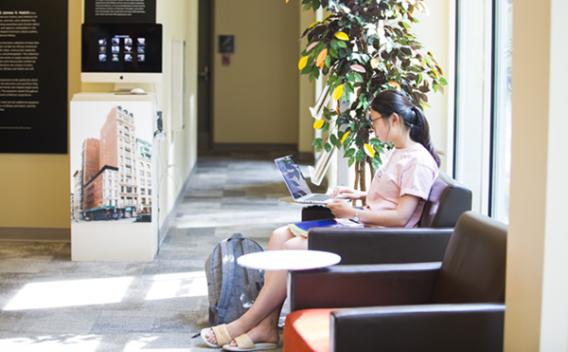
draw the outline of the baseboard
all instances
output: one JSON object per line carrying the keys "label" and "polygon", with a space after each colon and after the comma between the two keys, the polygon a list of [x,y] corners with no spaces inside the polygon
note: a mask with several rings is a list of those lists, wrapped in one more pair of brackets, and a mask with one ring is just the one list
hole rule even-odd
{"label": "baseboard", "polygon": [[314,154],[313,152],[297,152],[296,160],[301,163],[315,164],[315,159]]}
{"label": "baseboard", "polygon": [[295,153],[297,150],[297,144],[278,144],[250,143],[246,144],[234,143],[214,143],[213,146],[213,152],[221,152],[225,153],[230,152],[264,152],[262,153],[271,152],[288,152]]}
{"label": "baseboard", "polygon": [[185,196],[185,194],[190,184],[190,180],[196,168],[195,164],[184,182],[182,188],[177,196],[173,206],[166,217],[163,224],[159,229],[159,239],[158,252],[163,242],[174,224],[177,214],[177,210],[179,206],[182,202]]}
{"label": "baseboard", "polygon": [[0,241],[47,241],[70,242],[71,232],[69,228],[16,228],[0,227]]}

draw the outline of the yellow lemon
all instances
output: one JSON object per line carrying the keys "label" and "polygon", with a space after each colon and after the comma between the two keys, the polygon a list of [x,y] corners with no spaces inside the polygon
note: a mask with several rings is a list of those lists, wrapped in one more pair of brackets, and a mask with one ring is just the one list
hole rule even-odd
{"label": "yellow lemon", "polygon": [[316,60],[316,66],[320,68],[320,70],[323,66],[325,62],[325,60],[327,56],[327,52],[328,52],[327,48],[326,48],[321,51]]}
{"label": "yellow lemon", "polygon": [[307,65],[309,58],[308,56],[304,56],[299,60],[298,64],[298,68],[300,71],[304,69]]}
{"label": "yellow lemon", "polygon": [[364,150],[367,155],[368,156],[372,159],[375,155],[375,151],[371,145],[367,143],[367,144],[364,145]]}
{"label": "yellow lemon", "polygon": [[322,119],[318,119],[314,121],[313,126],[314,129],[321,129],[324,125],[325,121]]}
{"label": "yellow lemon", "polygon": [[342,96],[344,91],[344,84],[341,84],[335,88],[333,92],[333,96],[334,100],[338,101]]}
{"label": "yellow lemon", "polygon": [[348,129],[343,135],[341,139],[341,144],[344,144],[347,139],[349,136],[350,135],[350,131]]}
{"label": "yellow lemon", "polygon": [[340,40],[345,41],[349,41],[350,39],[348,35],[344,32],[340,31],[342,32],[339,32],[335,33],[335,37]]}

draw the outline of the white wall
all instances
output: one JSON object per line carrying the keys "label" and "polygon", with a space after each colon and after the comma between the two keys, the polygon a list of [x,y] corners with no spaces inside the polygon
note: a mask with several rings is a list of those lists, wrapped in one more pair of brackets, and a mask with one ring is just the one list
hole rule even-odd
{"label": "white wall", "polygon": [[[158,88],[159,104],[163,114],[166,140],[160,158],[160,173],[161,177],[160,192],[160,214],[159,225],[163,225],[167,215],[171,212],[187,178],[191,172],[197,160],[197,64],[198,32],[198,0],[159,0],[157,4],[157,22],[163,24],[164,51],[163,61],[164,65],[163,80]],[[185,41],[185,93],[183,97],[183,116],[175,116],[175,111],[172,106],[172,46],[174,41]],[[183,121],[183,125],[175,122],[179,120]]]}
{"label": "white wall", "polygon": [[431,108],[425,111],[427,117],[430,124],[432,141],[436,149],[442,152],[441,158],[443,163],[442,167],[447,173],[447,156],[450,155],[453,145],[449,143],[448,133],[452,133],[448,128],[448,122],[453,119],[453,113],[450,102],[453,101],[454,67],[453,69],[454,52],[453,35],[454,26],[453,5],[454,0],[427,0],[427,4],[429,11],[429,15],[419,15],[420,23],[416,24],[414,30],[419,41],[424,45],[425,49],[432,52],[442,68],[449,83],[448,87],[443,94],[439,93],[433,93],[429,94],[429,99]]}

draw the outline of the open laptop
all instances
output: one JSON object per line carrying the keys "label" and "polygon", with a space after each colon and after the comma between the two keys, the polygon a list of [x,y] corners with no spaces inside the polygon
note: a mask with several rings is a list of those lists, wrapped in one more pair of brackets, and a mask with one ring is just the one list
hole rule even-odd
{"label": "open laptop", "polygon": [[275,163],[282,175],[285,183],[291,195],[295,202],[306,204],[317,204],[322,205],[327,203],[333,199],[329,195],[325,194],[312,193],[296,162],[293,159],[289,154],[288,156],[281,157],[274,160]]}

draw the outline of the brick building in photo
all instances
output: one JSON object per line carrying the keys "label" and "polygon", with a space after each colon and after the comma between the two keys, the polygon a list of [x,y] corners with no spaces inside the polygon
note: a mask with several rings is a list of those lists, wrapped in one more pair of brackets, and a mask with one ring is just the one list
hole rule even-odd
{"label": "brick building in photo", "polygon": [[83,142],[82,159],[82,170],[77,170],[75,175],[82,174],[82,177],[74,177],[74,203],[80,199],[81,209],[73,212],[83,213],[82,212],[100,208],[112,209],[114,217],[131,217],[141,213],[151,213],[152,201],[152,165],[151,161],[152,153],[152,144],[136,137],[135,115],[120,106],[116,106],[110,111],[100,131],[100,139],[88,138]]}

